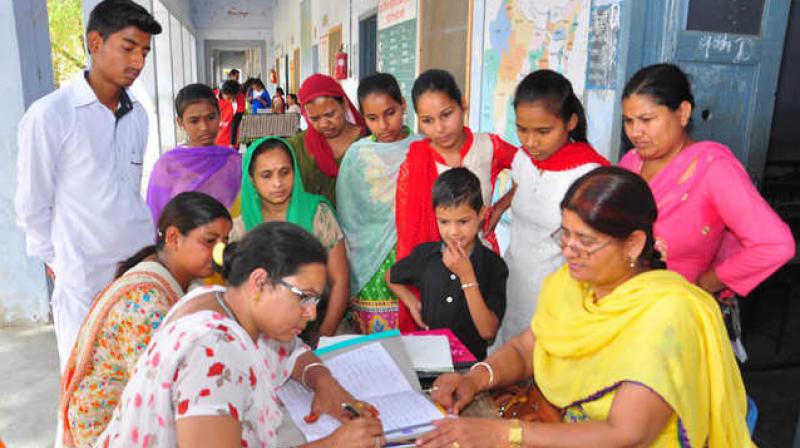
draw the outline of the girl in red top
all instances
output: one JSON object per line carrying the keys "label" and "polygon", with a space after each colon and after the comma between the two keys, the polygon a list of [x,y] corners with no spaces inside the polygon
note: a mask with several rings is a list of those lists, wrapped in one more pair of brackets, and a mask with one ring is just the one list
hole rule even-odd
{"label": "girl in red top", "polygon": [[[510,168],[517,149],[494,134],[474,133],[464,125],[464,115],[466,107],[459,89],[451,73],[433,68],[420,75],[412,87],[412,98],[419,124],[419,130],[428,138],[411,144],[408,154],[400,169],[396,194],[397,258],[401,259],[408,255],[419,244],[439,239],[431,194],[433,184],[440,173],[455,167],[466,167],[480,179],[483,202],[490,205],[497,176],[502,170]],[[399,327],[401,331],[415,330],[416,326],[406,307],[401,304],[399,315]],[[488,225],[491,213],[487,213],[482,240],[491,248],[498,252],[496,240]]]}
{"label": "girl in red top", "polygon": [[222,85],[218,102],[220,113],[219,131],[214,144],[221,146],[231,146],[236,147],[236,141],[233,137],[233,120],[235,112],[233,104],[240,89],[239,85],[236,81],[230,80],[226,80]]}

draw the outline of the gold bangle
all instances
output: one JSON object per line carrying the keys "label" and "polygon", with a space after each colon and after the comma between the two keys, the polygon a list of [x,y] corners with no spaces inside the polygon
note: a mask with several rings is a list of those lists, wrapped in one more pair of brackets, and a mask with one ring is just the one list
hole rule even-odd
{"label": "gold bangle", "polygon": [[511,448],[522,448],[523,444],[523,429],[519,420],[517,419],[510,419],[509,422],[508,445]]}
{"label": "gold bangle", "polygon": [[465,283],[461,284],[461,289],[464,290],[469,289],[467,288],[477,287],[479,283],[475,282],[468,282],[470,283]]}

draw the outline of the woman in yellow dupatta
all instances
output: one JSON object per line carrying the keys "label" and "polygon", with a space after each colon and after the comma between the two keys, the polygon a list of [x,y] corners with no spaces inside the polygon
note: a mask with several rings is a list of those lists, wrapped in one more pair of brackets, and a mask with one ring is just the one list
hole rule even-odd
{"label": "woman in yellow dupatta", "polygon": [[655,200],[643,179],[616,167],[601,167],[579,178],[570,188],[561,203],[562,223],[553,236],[568,263],[545,280],[531,328],[514,338],[484,362],[477,364],[467,375],[447,374],[436,379],[432,398],[456,414],[480,391],[507,386],[532,376],[546,399],[564,411],[564,423],[531,423],[514,420],[458,418],[436,422],[436,429],[421,439],[422,446],[457,448],[499,446],[524,447],[645,446],[670,447],[753,447],[745,422],[746,404],[744,388],[715,299],[674,272],[664,270],[654,243],[652,227],[657,215]]}

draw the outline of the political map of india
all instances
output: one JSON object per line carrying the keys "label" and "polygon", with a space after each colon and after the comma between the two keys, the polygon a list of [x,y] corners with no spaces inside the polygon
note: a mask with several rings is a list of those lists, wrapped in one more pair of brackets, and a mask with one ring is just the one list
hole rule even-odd
{"label": "political map of india", "polygon": [[487,0],[486,5],[486,23],[484,31],[484,52],[482,84],[481,130],[496,132],[510,142],[517,143],[512,102],[515,86],[530,71],[546,68],[558,71],[570,79],[578,96],[583,94],[587,61],[588,28],[590,0]]}

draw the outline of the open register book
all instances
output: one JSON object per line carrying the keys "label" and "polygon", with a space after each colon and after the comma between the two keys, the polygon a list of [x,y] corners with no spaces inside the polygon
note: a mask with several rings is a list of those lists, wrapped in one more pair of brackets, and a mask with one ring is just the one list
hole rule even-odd
{"label": "open register book", "polygon": [[[372,404],[379,409],[387,441],[394,442],[411,439],[432,429],[431,421],[442,418],[443,414],[426,396],[414,390],[386,349],[377,341],[329,359],[324,362],[338,382],[356,398]],[[330,415],[324,415],[316,422],[312,424],[305,423],[303,418],[309,414],[313,396],[312,392],[292,379],[278,390],[278,395],[285,406],[294,422],[309,442],[325,437],[334,431],[341,424]]]}

